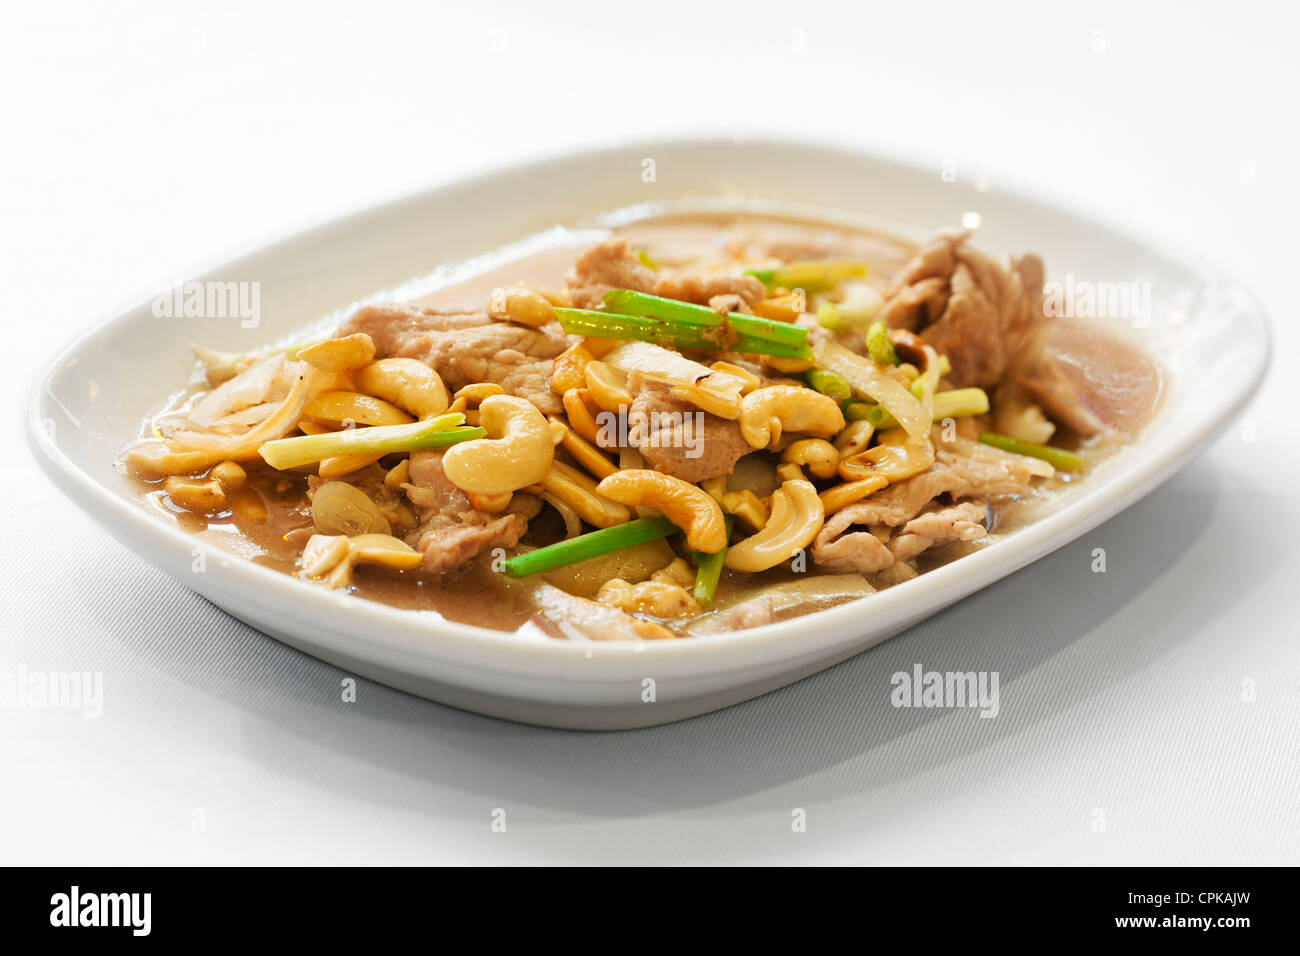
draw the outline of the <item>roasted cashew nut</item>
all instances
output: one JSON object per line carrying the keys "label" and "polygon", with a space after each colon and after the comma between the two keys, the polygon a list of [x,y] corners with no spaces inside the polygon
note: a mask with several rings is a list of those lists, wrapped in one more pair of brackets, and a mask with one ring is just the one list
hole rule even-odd
{"label": "roasted cashew nut", "polygon": [[803,439],[794,442],[782,453],[782,461],[805,467],[816,478],[830,478],[835,474],[840,458],[840,453],[834,446],[824,439]]}
{"label": "roasted cashew nut", "polygon": [[813,484],[803,480],[795,480],[786,482],[773,493],[771,515],[762,530],[731,547],[725,557],[725,567],[742,572],[755,573],[769,569],[790,559],[799,551],[809,546],[823,527],[824,515],[822,503]]}
{"label": "roasted cashew nut", "polygon": [[579,470],[559,461],[553,461],[547,474],[542,480],[543,490],[573,509],[582,520],[598,528],[606,528],[627,522],[631,516],[628,509],[623,505],[601,495],[595,480]]}
{"label": "roasted cashew nut", "polygon": [[386,400],[367,394],[343,390],[329,390],[319,394],[303,407],[303,414],[324,423],[381,426],[411,423],[414,419],[400,408]]}
{"label": "roasted cashew nut", "polygon": [[778,385],[756,389],[742,399],[739,423],[742,435],[748,444],[757,449],[764,449],[773,446],[784,432],[796,432],[822,438],[829,438],[844,428],[844,419],[838,404],[834,399],[810,389],[799,386]]}
{"label": "roasted cashew nut", "polygon": [[626,384],[626,374],[600,361],[592,361],[587,363],[583,370],[586,386],[592,401],[601,410],[617,414],[624,411],[631,405],[633,398]]}
{"label": "roasted cashew nut", "polygon": [[623,470],[602,480],[597,486],[596,491],[608,498],[629,506],[644,506],[653,508],[684,531],[687,545],[694,550],[711,554],[722,550],[728,544],[724,514],[717,501],[701,488],[675,477],[648,469]]}
{"label": "roasted cashew nut", "polygon": [[359,389],[393,404],[422,419],[441,414],[447,410],[450,401],[446,388],[437,372],[424,363],[412,358],[386,358],[370,363],[353,374]]}
{"label": "roasted cashew nut", "polygon": [[891,483],[901,481],[919,474],[929,468],[935,460],[933,445],[928,441],[922,445],[914,444],[880,445],[841,460],[838,467],[839,475],[848,481],[854,481],[875,477],[883,477]]}
{"label": "roasted cashew nut", "polygon": [[550,424],[536,407],[526,399],[504,395],[493,395],[483,400],[479,410],[481,426],[486,429],[488,437],[453,444],[442,457],[443,469],[449,480],[464,491],[487,495],[499,495],[541,482],[550,469],[554,454],[554,446]]}

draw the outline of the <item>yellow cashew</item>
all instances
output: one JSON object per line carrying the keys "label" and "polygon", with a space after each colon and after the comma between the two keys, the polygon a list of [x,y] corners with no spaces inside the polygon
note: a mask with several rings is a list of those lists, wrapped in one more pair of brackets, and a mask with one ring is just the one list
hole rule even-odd
{"label": "yellow cashew", "polygon": [[441,414],[447,410],[449,403],[448,391],[436,371],[424,363],[412,358],[386,358],[370,363],[353,374],[359,389],[396,405],[421,419]]}
{"label": "yellow cashew", "polygon": [[876,476],[844,483],[834,486],[820,493],[824,511],[826,515],[832,514],[875,493],[888,485],[890,480],[882,476]]}
{"label": "yellow cashew", "polygon": [[904,480],[924,471],[932,465],[935,459],[932,443],[927,442],[923,445],[910,444],[890,445],[880,445],[839,461],[838,473],[849,482],[874,477],[884,477],[891,483]]}
{"label": "yellow cashew", "polygon": [[833,445],[823,439],[803,439],[792,443],[783,453],[782,458],[783,462],[806,466],[811,474],[818,478],[829,478],[835,474],[840,458],[840,453]]}
{"label": "yellow cashew", "polygon": [[362,332],[343,337],[326,340],[298,350],[297,357],[323,372],[334,373],[352,370],[372,362],[375,355],[375,348],[372,338],[366,333]]}
{"label": "yellow cashew", "polygon": [[496,288],[492,292],[489,299],[489,313],[493,318],[506,319],[537,328],[555,320],[556,316],[552,304],[538,291],[519,285]]}
{"label": "yellow cashew", "polygon": [[728,550],[725,562],[726,567],[743,572],[754,573],[771,568],[788,560],[811,543],[822,528],[824,517],[822,502],[812,484],[804,480],[787,481],[773,493],[771,515],[762,530],[733,546]]}
{"label": "yellow cashew", "polygon": [[841,458],[846,458],[865,450],[869,447],[874,431],[874,427],[868,420],[860,419],[849,423],[834,439],[834,444],[839,453]]}
{"label": "yellow cashew", "polygon": [[701,488],[675,477],[647,469],[623,470],[602,480],[595,489],[606,497],[629,506],[646,506],[655,509],[684,531],[688,547],[704,553],[716,553],[727,546],[727,536],[724,514],[717,501]]}
{"label": "yellow cashew", "polygon": [[631,516],[629,510],[623,505],[600,494],[596,481],[577,469],[558,461],[554,461],[542,482],[543,489],[573,509],[582,520],[598,528],[606,528],[627,522]]}
{"label": "yellow cashew", "polygon": [[763,387],[750,393],[742,399],[739,423],[742,435],[748,444],[757,449],[770,448],[786,432],[797,432],[827,439],[844,428],[844,420],[838,404],[834,399],[804,387],[785,385]]}
{"label": "yellow cashew", "polygon": [[550,425],[532,403],[523,398],[495,394],[483,400],[480,409],[480,423],[489,436],[452,445],[443,456],[443,469],[449,480],[464,491],[487,495],[498,495],[541,482],[549,470],[554,456],[554,448]]}
{"label": "yellow cashew", "polygon": [[304,406],[303,414],[319,421],[339,424],[349,422],[359,425],[392,425],[412,423],[413,419],[399,408],[385,400],[366,394],[341,390],[329,390],[321,393]]}
{"label": "yellow cashew", "polygon": [[590,361],[584,368],[584,375],[587,389],[594,404],[602,410],[615,413],[626,410],[632,403],[633,397],[627,387],[625,374],[600,361]]}

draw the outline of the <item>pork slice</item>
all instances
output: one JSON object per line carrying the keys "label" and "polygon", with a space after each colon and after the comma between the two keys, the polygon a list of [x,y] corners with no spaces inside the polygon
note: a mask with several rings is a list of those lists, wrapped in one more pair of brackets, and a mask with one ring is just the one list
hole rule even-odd
{"label": "pork slice", "polygon": [[738,296],[742,302],[751,307],[766,296],[766,288],[760,280],[752,276],[742,275],[717,275],[709,276],[687,275],[670,275],[658,279],[654,285],[654,295],[700,304],[710,304],[711,300],[720,296]]}
{"label": "pork slice", "polygon": [[555,358],[568,347],[567,337],[548,328],[538,329],[507,323],[493,322],[485,325],[456,329],[434,335],[414,355],[433,367],[452,391],[475,382],[491,382],[501,385],[506,393],[528,399],[545,414],[561,414],[562,403],[549,386]]}
{"label": "pork slice", "polygon": [[668,385],[647,380],[634,373],[629,378],[629,386],[637,390],[629,412],[628,442],[641,453],[650,468],[694,483],[731,473],[737,461],[755,450],[745,440],[737,423],[702,411],[697,406],[671,396]]}
{"label": "pork slice", "polygon": [[424,555],[422,569],[430,573],[441,573],[461,567],[479,555],[497,548],[513,548],[527,529],[528,521],[540,511],[541,502],[531,495],[515,494],[507,510],[498,514],[481,512],[473,507],[464,492],[449,481],[442,467],[443,448],[412,452],[407,483],[403,487],[409,499],[421,512],[421,525],[407,536],[406,541]]}
{"label": "pork slice", "polygon": [[846,508],[830,516],[814,541],[812,554],[814,562],[824,568],[841,571],[853,571],[863,574],[874,574],[893,565],[895,558],[880,535],[867,531],[848,531],[856,522],[857,514]]}
{"label": "pork slice", "polygon": [[459,329],[470,328],[487,324],[490,320],[485,310],[464,306],[424,306],[406,303],[389,303],[362,307],[345,321],[336,334],[340,336],[363,332],[369,335],[375,344],[377,358],[409,355],[423,351],[433,335]]}
{"label": "pork slice", "polygon": [[375,341],[377,358],[402,357],[419,359],[434,368],[452,391],[475,382],[499,383],[507,393],[528,399],[547,415],[561,413],[561,400],[549,389],[554,359],[569,346],[569,340],[556,325],[535,328],[492,320],[484,309],[461,306],[422,306],[407,304],[363,306],[341,326],[338,335],[366,332]]}
{"label": "pork slice", "polygon": [[921,514],[904,525],[899,533],[889,541],[889,550],[897,561],[907,560],[936,545],[953,541],[973,541],[985,536],[987,532],[987,506],[985,502],[964,501],[957,504]]}
{"label": "pork slice", "polygon": [[887,296],[881,315],[886,324],[919,332],[939,353],[947,356],[953,368],[947,377],[954,386],[991,386],[999,383],[1010,370],[1032,368],[1041,349],[1041,330],[1047,318],[1042,307],[1044,270],[1040,259],[1030,253],[1001,263],[970,245],[966,231],[943,231],[920,250]]}
{"label": "pork slice", "polygon": [[578,257],[566,278],[567,291],[574,307],[584,309],[595,309],[602,303],[605,293],[611,289],[625,289],[646,293],[653,292],[656,280],[655,273],[643,265],[631,251],[626,238],[611,238],[585,251]]}
{"label": "pork slice", "polygon": [[623,610],[575,596],[549,584],[543,584],[537,591],[538,612],[532,620],[547,633],[558,638],[583,641],[608,641],[670,639],[676,636],[661,624],[628,613]]}
{"label": "pork slice", "polygon": [[888,486],[862,501],[842,509],[835,517],[848,513],[854,516],[849,523],[873,526],[900,527],[920,513],[930,501],[946,493],[954,498],[968,494],[969,484],[959,473],[937,462],[924,472]]}
{"label": "pork slice", "polygon": [[676,273],[660,275],[643,265],[629,247],[627,239],[619,237],[607,240],[585,251],[578,257],[566,278],[566,286],[570,298],[576,308],[595,309],[602,304],[605,293],[612,289],[625,289],[704,305],[721,296],[737,296],[746,308],[766,297],[766,287],[754,276],[725,274],[706,276]]}
{"label": "pork slice", "polygon": [[1030,492],[1032,480],[1038,465],[1022,456],[1011,454],[978,442],[958,438],[952,441],[935,443],[936,467],[943,466],[961,482],[963,496],[983,498],[1024,495]]}
{"label": "pork slice", "polygon": [[[926,471],[906,480],[890,485],[868,498],[846,507],[827,518],[813,545],[812,554],[814,562],[821,566],[837,570],[873,574],[892,567],[897,558],[888,545],[892,529],[906,525],[935,499],[944,494],[956,498],[966,494],[969,486],[964,478],[944,465],[937,462]],[[854,526],[867,527],[867,531],[849,531]]]}

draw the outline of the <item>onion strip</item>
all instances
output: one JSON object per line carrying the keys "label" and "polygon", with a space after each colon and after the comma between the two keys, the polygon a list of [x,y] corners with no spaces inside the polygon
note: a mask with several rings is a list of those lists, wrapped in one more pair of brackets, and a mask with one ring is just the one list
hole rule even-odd
{"label": "onion strip", "polygon": [[[822,342],[814,348],[814,359],[819,367],[835,372],[845,378],[860,396],[872,399],[884,407],[915,441],[923,441],[929,438],[932,416],[923,403],[915,398],[905,387],[881,370],[871,361],[834,342]],[[931,383],[930,394],[932,403],[933,387]],[[937,361],[934,365],[937,377]]]}

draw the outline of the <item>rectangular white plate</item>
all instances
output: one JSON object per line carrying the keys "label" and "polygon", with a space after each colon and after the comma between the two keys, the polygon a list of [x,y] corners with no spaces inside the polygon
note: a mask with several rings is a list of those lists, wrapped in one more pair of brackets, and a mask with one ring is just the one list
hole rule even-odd
{"label": "rectangular white plate", "polygon": [[[552,159],[463,181],[317,228],[199,275],[194,280],[260,282],[262,323],[256,327],[155,317],[148,300],[109,320],[68,348],[34,385],[27,413],[30,442],[49,477],[122,542],[240,619],[297,648],[356,673],[430,699],[509,719],[569,728],[606,729],[646,726],[704,713],[775,689],[858,653],[1074,539],[1150,492],[1202,449],[1256,391],[1270,356],[1268,326],[1260,308],[1245,291],[1201,262],[1050,205],[1002,191],[943,181],[936,172],[836,148],[760,140],[647,143]],[[913,236],[979,216],[978,244],[994,253],[1034,250],[1047,260],[1049,278],[1150,283],[1152,309],[1146,338],[1170,377],[1162,409],[1142,438],[1065,496],[1052,513],[994,545],[862,601],[755,630],[675,641],[595,644],[531,641],[325,591],[214,549],[141,507],[130,484],[113,466],[114,456],[191,370],[190,340],[235,351],[283,338],[345,305],[561,224],[583,224],[614,208],[712,198],[796,203],[869,220]],[[656,680],[655,703],[641,699],[646,677]],[[646,182],[646,160],[653,160],[654,181]]]}

